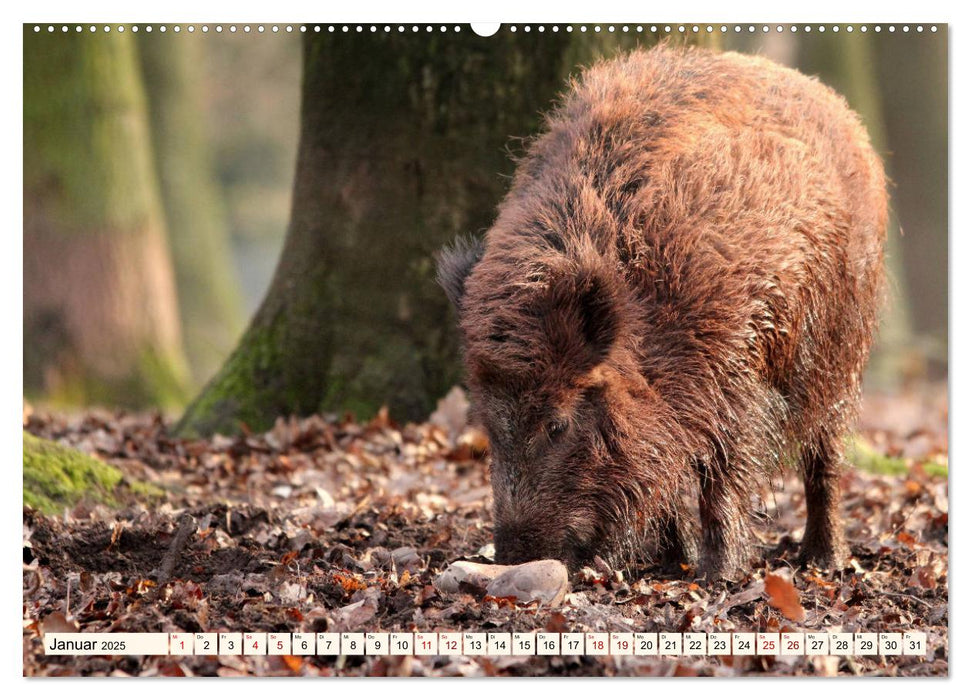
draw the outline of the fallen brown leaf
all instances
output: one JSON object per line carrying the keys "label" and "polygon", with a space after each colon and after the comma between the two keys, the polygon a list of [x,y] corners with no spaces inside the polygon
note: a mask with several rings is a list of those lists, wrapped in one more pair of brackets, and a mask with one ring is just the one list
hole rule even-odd
{"label": "fallen brown leaf", "polygon": [[793,621],[800,622],[804,621],[806,616],[805,611],[801,604],[799,594],[791,581],[784,577],[769,573],[765,578],[765,591],[769,598],[769,604],[778,610],[785,616]]}

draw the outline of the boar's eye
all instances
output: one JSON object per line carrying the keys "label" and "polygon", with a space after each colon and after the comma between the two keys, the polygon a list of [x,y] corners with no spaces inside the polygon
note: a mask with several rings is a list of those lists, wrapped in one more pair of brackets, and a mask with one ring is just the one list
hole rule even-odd
{"label": "boar's eye", "polygon": [[554,419],[548,423],[546,427],[547,433],[550,439],[554,440],[561,436],[566,430],[567,426],[566,422],[560,419]]}

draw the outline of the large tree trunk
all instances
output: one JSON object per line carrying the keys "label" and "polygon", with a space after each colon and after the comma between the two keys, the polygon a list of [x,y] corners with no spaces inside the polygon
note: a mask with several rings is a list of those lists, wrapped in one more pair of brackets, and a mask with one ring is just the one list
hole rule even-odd
{"label": "large tree trunk", "polygon": [[144,103],[133,40],[130,34],[38,33],[24,27],[24,380],[27,393],[41,393],[55,399],[125,405],[174,405],[183,399],[185,370],[173,276],[156,189]]}
{"label": "large tree trunk", "polygon": [[220,193],[215,183],[215,175],[207,145],[201,78],[205,58],[203,42],[211,39],[203,35],[181,36],[139,33],[138,44],[149,107],[149,119],[170,248],[173,260],[185,346],[194,381],[199,387],[214,374],[231,350],[242,329],[242,313]]}
{"label": "large tree trunk", "polygon": [[514,166],[505,148],[522,149],[512,138],[536,133],[541,116],[576,65],[641,43],[654,44],[656,36],[502,32],[484,39],[464,33],[306,35],[300,141],[291,221],[285,246],[269,291],[234,354],[184,415],[178,429],[185,434],[265,428],[279,415],[343,409],[367,415],[386,403],[396,418],[423,418],[438,399],[460,379],[456,333],[444,295],[434,282],[433,252],[460,233],[482,233],[490,224]]}

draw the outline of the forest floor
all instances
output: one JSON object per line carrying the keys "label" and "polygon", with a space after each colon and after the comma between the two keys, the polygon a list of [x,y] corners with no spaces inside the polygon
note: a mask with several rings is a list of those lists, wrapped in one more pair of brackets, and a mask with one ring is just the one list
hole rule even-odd
{"label": "forest floor", "polygon": [[[71,417],[25,410],[25,430],[92,453],[122,469],[127,478],[159,484],[168,494],[160,504],[131,503],[116,509],[81,504],[59,518],[24,509],[24,675],[219,675],[519,676],[868,675],[930,676],[948,674],[948,487],[939,465],[947,463],[947,389],[940,387],[891,396],[867,395],[860,431],[866,446],[906,467],[895,476],[848,468],[843,478],[843,515],[853,556],[844,570],[827,574],[794,566],[806,516],[801,485],[793,476],[779,481],[768,491],[749,575],[735,583],[706,584],[694,580],[690,568],[677,577],[646,566],[622,572],[586,570],[572,576],[565,603],[553,608],[468,593],[446,594],[434,587],[435,576],[457,559],[489,563],[491,556],[491,500],[483,436],[463,426],[464,408],[454,395],[426,424],[397,426],[383,415],[366,424],[332,418],[279,421],[269,433],[188,441],[171,438],[160,416],[92,411]],[[670,657],[513,656],[509,657],[302,657],[294,656],[84,657],[44,656],[41,639],[44,631],[138,632],[499,631],[900,631],[912,629],[928,633],[928,656]],[[781,605],[765,591],[769,574],[792,582],[798,602]]]}

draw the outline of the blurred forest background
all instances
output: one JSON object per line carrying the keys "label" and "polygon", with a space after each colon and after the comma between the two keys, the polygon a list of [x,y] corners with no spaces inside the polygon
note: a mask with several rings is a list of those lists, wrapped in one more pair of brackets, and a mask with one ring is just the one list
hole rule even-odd
{"label": "blurred forest background", "polygon": [[[659,40],[650,32],[546,32],[502,29],[490,39],[462,32],[346,33],[165,33],[35,31],[24,27],[24,392],[27,400],[61,410],[90,405],[164,409],[186,435],[266,429],[279,414],[352,411],[364,419],[385,404],[397,419],[423,419],[461,376],[454,323],[444,295],[434,283],[433,252],[456,235],[486,230],[515,168],[510,157],[533,132],[570,75],[598,58]],[[833,85],[862,116],[892,180],[893,221],[887,254],[894,287],[866,384],[891,391],[912,383],[947,379],[948,145],[947,28],[918,33],[775,32],[717,34],[692,41],[716,48],[763,54]]]}

